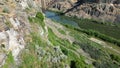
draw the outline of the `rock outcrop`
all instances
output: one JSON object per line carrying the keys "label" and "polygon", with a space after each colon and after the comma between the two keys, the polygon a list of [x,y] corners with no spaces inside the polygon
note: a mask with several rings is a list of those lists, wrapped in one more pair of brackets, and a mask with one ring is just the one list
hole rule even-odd
{"label": "rock outcrop", "polygon": [[[68,1],[58,2],[53,5],[52,8],[57,9],[58,11],[62,11],[62,12],[66,14],[64,15],[80,18],[84,18],[95,19],[105,22],[120,22],[119,20],[120,14],[120,0],[79,0],[76,2],[74,2],[71,0],[71,2]],[[72,1],[72,5],[71,3]]]}
{"label": "rock outcrop", "polygon": [[[28,20],[28,16],[35,16],[32,14],[34,14],[38,11],[40,11],[39,6],[41,6],[37,4],[38,2],[33,1],[35,0],[5,0],[7,1],[3,0],[0,0],[0,4],[1,2],[0,7],[0,68],[3,64],[4,65],[6,59],[8,54],[11,52],[15,62],[18,63],[19,63],[19,57],[18,57],[20,52],[22,51],[20,50],[23,50],[26,44],[26,36],[30,34],[30,24]],[[30,7],[35,9],[32,10],[37,10],[32,12],[33,13],[28,12],[28,13],[25,11],[29,10]]]}

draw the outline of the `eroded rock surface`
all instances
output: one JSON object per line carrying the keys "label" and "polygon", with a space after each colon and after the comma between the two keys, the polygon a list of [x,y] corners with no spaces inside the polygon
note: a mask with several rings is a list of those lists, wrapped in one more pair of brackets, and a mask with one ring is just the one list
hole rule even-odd
{"label": "eroded rock surface", "polygon": [[[19,63],[19,55],[20,53],[24,48],[26,44],[26,36],[30,34],[30,24],[28,20],[28,16],[32,16],[32,13],[26,13],[26,9],[29,8],[30,5],[33,5],[30,7],[38,8],[38,10],[39,10],[37,2],[32,0],[10,0],[4,1],[6,0],[0,0],[0,68],[3,64],[4,66],[5,61],[8,56],[9,53],[12,53],[13,58],[16,63]],[[33,3],[34,1],[34,5]],[[34,11],[33,13],[35,13]]]}
{"label": "eroded rock surface", "polygon": [[62,12],[65,13],[66,16],[70,16],[80,18],[96,19],[104,22],[120,22],[119,18],[120,14],[120,0],[78,0],[76,3],[74,0],[74,2],[71,0],[70,2],[68,1],[64,1],[58,2],[53,5],[52,4],[52,8],[57,9],[57,10]]}

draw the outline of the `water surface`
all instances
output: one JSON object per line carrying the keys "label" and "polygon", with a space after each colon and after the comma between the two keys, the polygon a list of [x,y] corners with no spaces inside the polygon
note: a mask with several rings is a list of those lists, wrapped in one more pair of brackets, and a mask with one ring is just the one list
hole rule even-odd
{"label": "water surface", "polygon": [[45,13],[46,17],[51,19],[55,21],[63,24],[67,24],[75,27],[79,27],[77,23],[71,20],[66,19],[62,17],[62,16],[57,14],[57,13],[50,11],[46,11]]}

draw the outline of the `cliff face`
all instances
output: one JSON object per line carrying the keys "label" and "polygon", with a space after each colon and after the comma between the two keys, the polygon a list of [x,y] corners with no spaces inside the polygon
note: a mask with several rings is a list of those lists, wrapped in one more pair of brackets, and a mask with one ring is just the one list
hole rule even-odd
{"label": "cliff face", "polygon": [[[120,2],[120,0],[76,0],[79,1],[84,2],[84,3],[88,2],[99,3],[110,3],[119,4]],[[73,0],[71,0],[71,1],[72,1]]]}
{"label": "cliff face", "polygon": [[120,4],[120,0],[96,0],[96,2],[107,3],[119,4]]}
{"label": "cliff face", "polygon": [[[81,18],[86,18],[93,19],[91,18],[95,19],[100,20],[104,22],[104,21],[111,22],[120,22],[119,20],[120,12],[120,0],[78,0],[78,1],[74,3],[74,1],[73,3],[71,0],[71,2],[66,1],[62,2],[59,2],[53,5],[52,8],[54,8],[60,11],[65,12],[67,16],[71,16]],[[72,3],[72,6],[71,3],[72,2]]]}
{"label": "cliff face", "polygon": [[[19,63],[19,60],[18,55],[20,54],[21,50],[23,50],[24,49],[26,44],[26,40],[28,36],[29,34],[30,36],[31,27],[30,29],[30,24],[28,18],[30,16],[34,16],[39,9],[38,6],[40,5],[37,5],[35,1],[29,0],[0,0],[0,68],[3,64],[4,66],[5,61],[8,57],[9,54],[13,56],[13,60],[17,63]],[[33,8],[31,7],[33,7],[37,8],[37,10],[36,9],[32,9],[32,11],[31,12],[27,11],[30,10],[29,7]],[[36,10],[37,11],[33,11],[35,10]]]}

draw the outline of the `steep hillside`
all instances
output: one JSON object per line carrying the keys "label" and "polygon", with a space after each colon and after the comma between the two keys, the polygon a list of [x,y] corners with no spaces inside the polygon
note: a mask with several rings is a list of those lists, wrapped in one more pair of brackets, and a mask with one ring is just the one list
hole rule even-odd
{"label": "steep hillside", "polygon": [[0,0],[0,67],[3,68],[119,68],[120,66],[120,48],[115,45],[116,44],[109,43],[92,36],[90,36],[79,30],[81,30],[81,29],[67,25],[62,24],[58,23],[57,22],[45,17],[45,16],[41,9],[41,4],[38,4],[42,1],[38,0]]}

